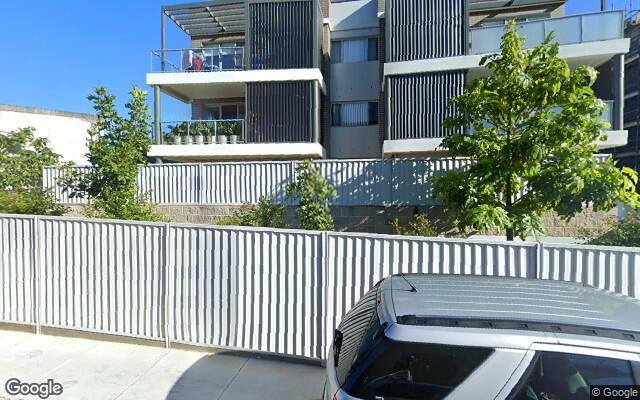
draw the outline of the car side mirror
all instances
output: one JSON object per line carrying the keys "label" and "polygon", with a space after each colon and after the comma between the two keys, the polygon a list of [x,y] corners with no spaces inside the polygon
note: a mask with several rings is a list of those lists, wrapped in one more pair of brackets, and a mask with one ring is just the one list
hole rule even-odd
{"label": "car side mirror", "polygon": [[334,332],[333,344],[334,360],[334,364],[337,365],[338,363],[341,348],[343,340],[343,334],[337,329],[335,329]]}

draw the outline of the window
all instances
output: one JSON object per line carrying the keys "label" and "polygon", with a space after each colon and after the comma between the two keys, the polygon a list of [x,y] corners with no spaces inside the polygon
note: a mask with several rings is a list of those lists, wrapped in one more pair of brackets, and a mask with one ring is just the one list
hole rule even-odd
{"label": "window", "polygon": [[332,63],[352,63],[378,60],[378,38],[361,38],[359,39],[348,39],[336,41],[332,41],[331,52],[331,57]]}
{"label": "window", "polygon": [[378,317],[376,311],[376,302],[377,286],[368,292],[345,316],[338,329],[342,337],[341,345],[338,350],[334,341],[334,352],[338,351],[339,354],[336,365],[336,373],[338,381],[342,383],[345,381],[354,361],[357,357],[366,333],[371,330],[372,320],[377,323]]}
{"label": "window", "polygon": [[337,103],[332,105],[332,126],[342,126],[346,127],[353,126],[361,126],[374,125],[378,124],[378,102],[360,102],[358,103]]}
{"label": "window", "polygon": [[242,102],[238,104],[216,104],[206,105],[205,119],[218,120],[240,119],[244,119],[245,115],[245,106]]}
{"label": "window", "polygon": [[436,344],[397,342],[384,337],[373,347],[373,351],[354,365],[352,375],[346,385],[343,386],[349,395],[359,398],[372,400],[380,398],[400,400],[426,399],[433,400],[443,399],[465,380],[469,375],[489,357],[493,350],[487,348],[452,346]]}
{"label": "window", "polygon": [[516,386],[510,400],[540,400],[544,399],[581,400],[588,400],[590,396],[589,386],[606,384],[615,385],[636,385],[640,383],[634,375],[634,369],[637,374],[640,370],[640,363],[633,363],[629,361],[623,360],[565,353],[542,352],[537,355],[521,382]]}

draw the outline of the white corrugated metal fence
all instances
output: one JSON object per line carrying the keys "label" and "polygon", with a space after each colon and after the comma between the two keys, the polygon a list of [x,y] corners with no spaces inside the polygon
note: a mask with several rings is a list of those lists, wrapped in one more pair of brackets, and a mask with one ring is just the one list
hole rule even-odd
{"label": "white corrugated metal fence", "polygon": [[562,280],[580,282],[640,299],[640,249],[411,237],[307,231],[144,223],[71,218],[0,215],[0,321],[8,322],[138,337],[177,343],[236,348],[318,359],[326,355],[333,331],[344,314],[380,279],[396,273],[464,274]]}

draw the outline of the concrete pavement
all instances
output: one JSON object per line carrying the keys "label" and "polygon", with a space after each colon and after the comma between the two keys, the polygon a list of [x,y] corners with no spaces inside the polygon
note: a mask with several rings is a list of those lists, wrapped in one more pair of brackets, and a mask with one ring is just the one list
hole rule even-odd
{"label": "concrete pavement", "polygon": [[48,399],[98,400],[197,399],[295,399],[312,400],[321,398],[324,380],[323,369],[318,366],[232,352],[207,353],[199,351],[162,348],[137,344],[128,344],[68,337],[52,336],[12,331],[0,331],[0,399],[37,399],[37,396],[13,396],[7,393],[5,385],[8,379],[17,378],[22,382],[41,383],[50,378],[63,385],[63,394]]}

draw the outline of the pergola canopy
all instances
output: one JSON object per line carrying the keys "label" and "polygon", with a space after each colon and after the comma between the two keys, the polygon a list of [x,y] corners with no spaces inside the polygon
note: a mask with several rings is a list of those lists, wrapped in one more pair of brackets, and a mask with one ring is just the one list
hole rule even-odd
{"label": "pergola canopy", "polygon": [[245,31],[246,20],[245,11],[245,0],[214,0],[209,1],[162,7],[163,14],[170,18],[183,30],[190,36],[202,36],[213,35],[223,33],[241,33]]}

